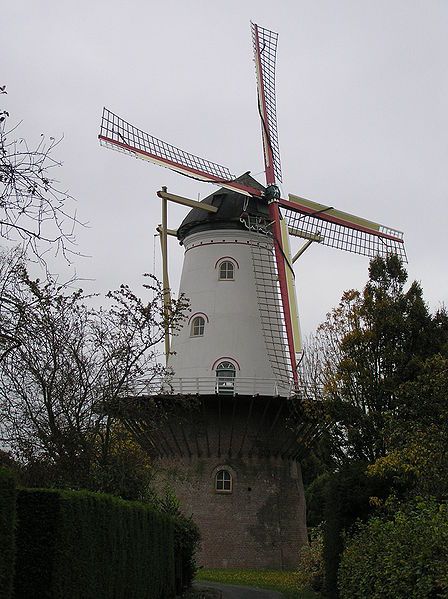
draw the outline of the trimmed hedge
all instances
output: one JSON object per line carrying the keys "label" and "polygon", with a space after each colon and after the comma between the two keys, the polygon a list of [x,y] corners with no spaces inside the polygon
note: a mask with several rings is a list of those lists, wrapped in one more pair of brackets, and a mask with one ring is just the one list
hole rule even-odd
{"label": "trimmed hedge", "polygon": [[174,542],[174,525],[173,520],[140,503],[126,501],[110,496],[81,491],[45,490],[28,489],[19,492],[17,506],[18,518],[15,599],[76,599],[164,599],[175,596]]}
{"label": "trimmed hedge", "polygon": [[341,599],[412,599],[448,598],[448,509],[446,505],[422,501],[396,512],[391,520],[386,520],[375,517],[360,527],[358,531],[348,543],[343,555],[339,572],[339,589]]}
{"label": "trimmed hedge", "polygon": [[9,599],[12,593],[15,547],[15,530],[16,508],[16,483],[13,474],[4,468],[0,468],[0,599]]}

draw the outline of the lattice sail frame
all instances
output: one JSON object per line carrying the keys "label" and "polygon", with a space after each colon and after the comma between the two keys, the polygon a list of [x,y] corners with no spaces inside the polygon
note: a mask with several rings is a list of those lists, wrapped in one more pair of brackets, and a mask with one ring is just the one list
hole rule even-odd
{"label": "lattice sail frame", "polygon": [[[272,154],[272,163],[275,179],[277,181],[282,182],[282,176],[278,134],[276,109],[275,76],[278,35],[279,34],[251,23],[252,38],[256,70],[258,95],[259,109],[262,120],[262,134],[265,157],[270,163],[270,154]],[[269,181],[268,184],[273,184],[275,181]]]}
{"label": "lattice sail frame", "polygon": [[288,343],[286,326],[282,304],[281,293],[278,277],[277,265],[274,254],[274,238],[266,237],[266,242],[254,242],[250,244],[258,307],[259,311],[266,351],[272,370],[279,384],[284,387],[288,387],[295,376],[288,358],[287,349]]}
{"label": "lattice sail frame", "polygon": [[319,217],[301,214],[290,210],[284,210],[283,213],[287,221],[290,234],[307,239],[313,238],[324,245],[334,248],[366,256],[372,258],[378,256],[385,257],[393,253],[398,255],[406,264],[407,260],[404,244],[397,241],[381,237],[370,233],[349,228],[345,225],[340,225],[336,223],[323,220]]}
{"label": "lattice sail frame", "polygon": [[228,168],[184,151],[145,132],[132,125],[106,108],[104,107],[102,117],[99,138],[101,143],[106,146],[123,152],[130,155],[147,160],[176,171],[187,176],[193,177],[212,182],[223,182],[230,181],[235,178]]}
{"label": "lattice sail frame", "polygon": [[406,263],[407,259],[402,232],[345,212],[290,194],[289,201],[280,200],[284,217],[287,222],[290,235],[308,240],[310,239],[330,247],[366,256],[372,258],[376,256],[385,257],[393,253],[398,256]]}

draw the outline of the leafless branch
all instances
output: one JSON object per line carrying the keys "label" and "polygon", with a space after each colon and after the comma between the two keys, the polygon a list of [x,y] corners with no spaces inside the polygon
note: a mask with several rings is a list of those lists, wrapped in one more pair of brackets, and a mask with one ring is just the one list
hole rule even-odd
{"label": "leafless branch", "polygon": [[[8,128],[9,113],[4,109],[0,114],[0,236],[5,239],[17,241],[39,261],[45,263],[45,254],[52,248],[69,262],[72,255],[77,253],[75,247],[75,226],[80,224],[74,206],[75,199],[66,191],[60,188],[53,174],[54,170],[62,166],[61,162],[54,157],[54,151],[64,138],[47,138],[42,134],[37,144],[29,146],[25,139],[16,137],[19,124]],[[0,93],[7,93],[1,86]]]}

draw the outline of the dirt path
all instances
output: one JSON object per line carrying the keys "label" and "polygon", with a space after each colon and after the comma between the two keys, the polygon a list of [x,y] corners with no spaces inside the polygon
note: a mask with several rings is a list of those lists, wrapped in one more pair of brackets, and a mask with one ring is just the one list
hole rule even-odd
{"label": "dirt path", "polygon": [[283,599],[284,596],[278,592],[269,590],[243,586],[230,585],[212,582],[205,581],[198,583],[194,583],[193,588],[206,591],[208,589],[215,591],[215,595],[216,599]]}

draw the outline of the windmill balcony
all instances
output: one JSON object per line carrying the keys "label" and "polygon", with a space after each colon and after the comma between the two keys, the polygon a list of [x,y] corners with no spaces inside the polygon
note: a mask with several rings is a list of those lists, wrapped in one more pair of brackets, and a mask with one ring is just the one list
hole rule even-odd
{"label": "windmill balcony", "polygon": [[223,395],[239,395],[252,396],[257,395],[290,397],[294,391],[293,382],[280,382],[274,379],[270,379],[235,377],[183,377],[181,378],[171,377],[164,380],[162,387],[164,393],[180,394],[191,395],[189,394],[208,395],[216,394]]}

